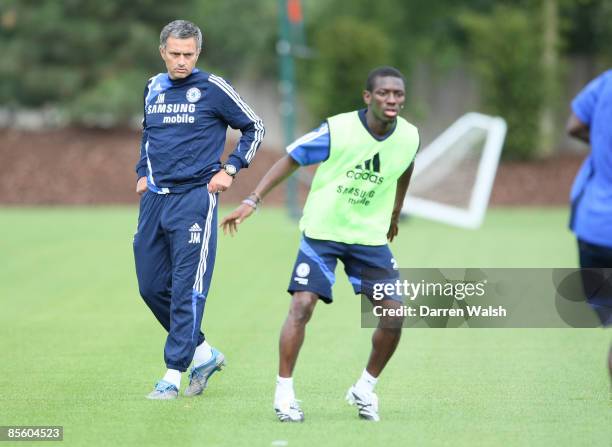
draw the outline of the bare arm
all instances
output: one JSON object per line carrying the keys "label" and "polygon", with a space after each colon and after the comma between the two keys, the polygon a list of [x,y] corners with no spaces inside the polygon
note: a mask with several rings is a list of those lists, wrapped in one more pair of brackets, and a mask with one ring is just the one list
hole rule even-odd
{"label": "bare arm", "polygon": [[566,127],[566,131],[569,135],[586,143],[586,144],[590,144],[590,129],[588,125],[584,123],[573,113],[569,117]]}
{"label": "bare arm", "polygon": [[289,155],[286,155],[280,159],[273,165],[259,182],[254,191],[258,196],[262,199],[273,189],[287,178],[301,166]]}
{"label": "bare arm", "polygon": [[[249,200],[261,200],[273,189],[287,178],[301,166],[289,155],[285,155],[273,165],[259,182]],[[219,226],[223,228],[224,233],[230,232],[230,236],[238,231],[238,225],[250,216],[254,212],[255,208],[247,204],[243,203],[231,213],[224,218]]]}
{"label": "bare arm", "polygon": [[414,160],[400,177],[397,182],[395,201],[390,224],[387,236],[388,239],[391,243],[398,233],[398,227],[399,219],[411,177],[414,167]]}

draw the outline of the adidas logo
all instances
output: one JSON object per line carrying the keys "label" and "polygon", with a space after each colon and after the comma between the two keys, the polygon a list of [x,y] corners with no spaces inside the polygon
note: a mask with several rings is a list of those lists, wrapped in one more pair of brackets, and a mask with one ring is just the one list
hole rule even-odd
{"label": "adidas logo", "polygon": [[190,240],[187,242],[190,244],[199,244],[201,241],[201,236],[202,230],[200,226],[196,223],[194,223],[190,228],[189,230],[190,234]]}
{"label": "adidas logo", "polygon": [[[366,172],[367,171],[380,172],[380,158],[379,153],[376,153],[372,159],[366,160],[364,162]],[[358,165],[354,167],[356,168],[355,169],[363,170],[362,165]]]}
{"label": "adidas logo", "polygon": [[165,102],[165,93],[159,93],[156,102],[157,104],[161,104]]}
{"label": "adidas logo", "polygon": [[384,178],[378,175],[381,171],[381,162],[379,152],[371,159],[366,160],[361,164],[356,165],[355,168],[347,171],[346,176],[351,179],[367,181],[376,184],[383,184]]}

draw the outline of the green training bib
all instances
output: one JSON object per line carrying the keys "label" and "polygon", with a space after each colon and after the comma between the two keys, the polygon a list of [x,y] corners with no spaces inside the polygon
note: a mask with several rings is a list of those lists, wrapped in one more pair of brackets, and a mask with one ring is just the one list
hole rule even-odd
{"label": "green training bib", "polygon": [[419,137],[417,128],[399,116],[393,133],[382,141],[376,140],[362,124],[357,111],[337,115],[328,119],[330,138],[330,154],[328,159],[319,166],[314,177],[300,223],[300,229],[310,238],[336,241],[351,244],[376,245],[384,245],[387,241],[386,237],[389,227],[395,199],[397,181],[413,161],[419,146]]}

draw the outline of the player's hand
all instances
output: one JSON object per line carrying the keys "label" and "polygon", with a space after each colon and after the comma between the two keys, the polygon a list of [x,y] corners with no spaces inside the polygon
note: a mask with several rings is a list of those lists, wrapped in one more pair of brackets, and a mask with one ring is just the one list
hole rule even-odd
{"label": "player's hand", "polygon": [[391,243],[397,234],[398,234],[399,230],[399,213],[397,213],[393,212],[390,225],[387,235],[387,238]]}
{"label": "player's hand", "polygon": [[218,172],[213,176],[208,184],[208,191],[211,193],[216,193],[226,191],[231,186],[233,181],[233,177],[227,174],[224,170]]}
{"label": "player's hand", "polygon": [[223,228],[224,235],[229,231],[230,235],[233,236],[238,230],[238,225],[250,216],[255,210],[254,208],[246,204],[242,204],[237,208],[230,214],[223,218],[222,222],[219,226]]}
{"label": "player's hand", "polygon": [[138,179],[136,187],[136,192],[140,195],[142,195],[147,189],[147,178],[148,177],[144,176]]}

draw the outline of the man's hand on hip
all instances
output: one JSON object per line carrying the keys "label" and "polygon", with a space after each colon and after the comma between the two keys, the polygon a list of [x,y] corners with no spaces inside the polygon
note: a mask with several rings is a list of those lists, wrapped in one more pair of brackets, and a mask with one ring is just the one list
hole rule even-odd
{"label": "man's hand on hip", "polygon": [[142,195],[147,189],[147,178],[144,176],[138,179],[136,187],[136,192],[140,195]]}
{"label": "man's hand on hip", "polygon": [[208,191],[211,193],[216,193],[226,191],[231,186],[233,181],[233,177],[228,174],[224,171],[219,171],[213,176],[208,184]]}

